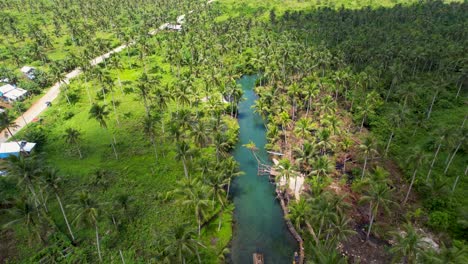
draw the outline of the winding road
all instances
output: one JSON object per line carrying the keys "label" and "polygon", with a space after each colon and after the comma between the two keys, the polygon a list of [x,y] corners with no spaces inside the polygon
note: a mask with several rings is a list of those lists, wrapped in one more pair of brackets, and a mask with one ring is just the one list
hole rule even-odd
{"label": "winding road", "polygon": [[[60,92],[60,86],[65,83],[69,85],[70,80],[80,75],[82,72],[80,68],[75,68],[74,70],[66,74],[64,79],[62,82],[58,82],[48,89],[48,91],[38,100],[25,112],[19,117],[15,120],[16,128],[10,128],[10,130],[13,134],[13,136],[19,132],[19,131],[36,118],[47,108],[47,102],[51,102],[55,100],[58,96]],[[126,44],[121,45],[106,53],[91,60],[89,65],[94,66],[101,63],[115,53],[119,53],[128,47],[136,43],[133,41]],[[6,142],[11,136],[5,128],[0,134],[0,143]],[[158,29],[150,31],[149,34],[153,35],[157,34],[160,30],[164,30],[169,23],[163,23]],[[186,15],[182,15],[177,17],[178,22],[184,19]],[[211,0],[206,3],[209,4],[215,1]],[[193,10],[188,12],[189,14],[193,12]]]}

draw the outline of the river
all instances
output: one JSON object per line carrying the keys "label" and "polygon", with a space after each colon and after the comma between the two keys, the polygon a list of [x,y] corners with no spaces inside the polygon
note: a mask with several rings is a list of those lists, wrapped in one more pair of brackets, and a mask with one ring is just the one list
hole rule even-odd
{"label": "river", "polygon": [[287,229],[279,203],[275,198],[275,188],[269,181],[268,176],[257,176],[257,163],[251,152],[242,146],[250,141],[254,142],[259,150],[257,155],[263,160],[268,160],[268,155],[264,148],[266,141],[264,122],[260,116],[253,112],[252,106],[257,98],[253,90],[255,84],[256,76],[250,75],[241,77],[238,83],[242,85],[245,100],[239,104],[239,120],[240,130],[239,141],[234,152],[234,157],[240,164],[240,169],[246,174],[234,179],[231,193],[235,205],[233,237],[231,248],[231,261],[235,264],[245,264],[252,263],[252,253],[257,252],[264,254],[265,263],[270,264],[276,263],[281,264],[292,263],[294,253],[297,249],[297,243]]}

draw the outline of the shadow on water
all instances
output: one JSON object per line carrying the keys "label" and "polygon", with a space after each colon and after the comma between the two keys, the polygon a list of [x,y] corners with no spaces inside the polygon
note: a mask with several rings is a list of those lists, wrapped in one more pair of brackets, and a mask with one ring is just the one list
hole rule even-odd
{"label": "shadow on water", "polygon": [[245,100],[239,104],[239,120],[240,130],[239,141],[234,152],[234,156],[239,163],[244,175],[235,179],[232,188],[232,193],[235,206],[234,220],[234,232],[231,250],[231,262],[235,264],[243,264],[252,263],[252,253],[257,252],[264,254],[265,262],[269,264],[275,263],[280,264],[292,262],[294,252],[297,248],[297,243],[287,229],[279,203],[275,197],[274,186],[269,183],[268,176],[257,176],[257,163],[249,150],[242,146],[250,141],[254,142],[259,150],[258,154],[262,160],[268,160],[268,156],[264,148],[266,141],[265,129],[262,118],[253,111],[251,107],[256,99],[253,89],[257,77],[255,75],[243,76],[238,82],[242,85]]}

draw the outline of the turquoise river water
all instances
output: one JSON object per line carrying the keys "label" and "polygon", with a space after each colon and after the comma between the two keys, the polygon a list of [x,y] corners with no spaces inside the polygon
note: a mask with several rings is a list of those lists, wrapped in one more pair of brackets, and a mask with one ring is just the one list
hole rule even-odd
{"label": "turquoise river water", "polygon": [[275,191],[274,186],[270,184],[267,176],[257,176],[257,163],[251,152],[242,146],[250,141],[254,142],[259,150],[258,155],[263,160],[268,160],[268,155],[264,148],[266,141],[264,122],[260,116],[253,112],[252,106],[257,98],[253,90],[256,79],[256,75],[242,77],[238,82],[242,85],[245,100],[239,104],[239,111],[240,139],[234,151],[234,157],[240,164],[240,168],[245,174],[233,180],[232,194],[235,206],[233,238],[231,248],[231,261],[235,264],[247,264],[253,262],[252,256],[255,251],[264,254],[266,264],[281,264],[292,263],[294,253],[297,249],[297,243],[287,229],[279,202],[275,198]]}

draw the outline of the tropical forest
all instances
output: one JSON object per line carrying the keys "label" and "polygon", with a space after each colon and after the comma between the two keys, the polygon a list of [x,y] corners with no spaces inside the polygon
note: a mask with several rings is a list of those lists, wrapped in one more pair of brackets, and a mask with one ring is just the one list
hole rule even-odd
{"label": "tropical forest", "polygon": [[468,264],[468,168],[468,2],[461,0],[4,0],[0,0],[0,263],[53,263],[270,264],[413,263]]}

